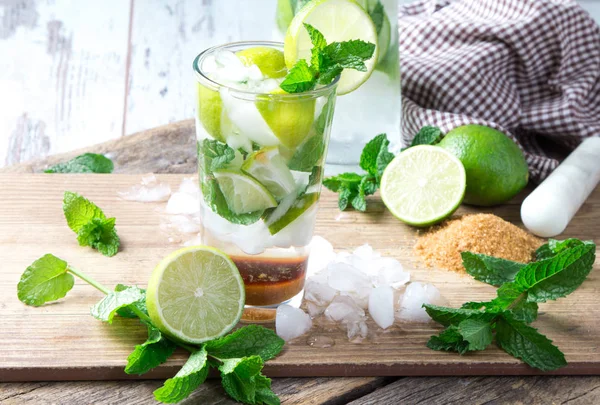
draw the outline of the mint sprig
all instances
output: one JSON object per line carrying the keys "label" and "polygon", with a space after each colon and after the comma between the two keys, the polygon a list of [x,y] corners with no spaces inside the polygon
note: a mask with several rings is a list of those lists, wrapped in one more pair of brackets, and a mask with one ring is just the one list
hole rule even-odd
{"label": "mint sprig", "polygon": [[89,246],[100,251],[103,255],[111,257],[117,254],[120,245],[120,241],[115,228],[115,218],[107,218],[101,209],[93,203],[79,194],[68,191],[64,192],[63,211],[68,225],[77,235],[77,239],[80,246]]}
{"label": "mint sprig", "polygon": [[464,355],[467,351],[484,350],[492,341],[494,336],[499,347],[533,367],[546,371],[554,370],[567,364],[563,354],[550,340],[528,324],[534,321],[538,315],[538,303],[554,300],[564,297],[576,290],[584,281],[592,269],[595,258],[596,245],[591,241],[581,241],[577,239],[570,239],[563,241],[551,240],[538,249],[538,261],[525,264],[468,252],[462,254],[464,266],[467,272],[479,280],[494,285],[499,285],[496,298],[487,302],[467,302],[460,308],[452,308],[429,305],[423,305],[433,320],[447,327],[439,336],[432,336],[426,345],[434,350],[453,351]]}
{"label": "mint sprig", "polygon": [[112,173],[114,166],[112,160],[100,154],[89,153],[85,153],[74,158],[68,161],[51,166],[43,172],[47,173]]}
{"label": "mint sprig", "polygon": [[288,93],[297,93],[309,91],[315,88],[317,84],[325,85],[329,84],[346,69],[353,69],[361,71],[368,71],[364,62],[372,58],[375,50],[375,45],[361,40],[355,40],[328,43],[322,33],[309,24],[303,23],[310,37],[312,45],[310,63],[303,59],[298,60],[288,73],[279,87]]}
{"label": "mint sprig", "polygon": [[[136,346],[127,359],[127,364],[124,371],[129,374],[143,374],[165,362],[178,346],[191,353],[189,359],[175,376],[165,381],[164,385],[154,392],[155,399],[165,403],[176,403],[188,397],[206,378],[211,367],[219,370],[225,391],[234,399],[247,404],[257,404],[278,405],[280,401],[276,394],[271,391],[271,380],[262,374],[262,369],[265,362],[277,356],[285,343],[273,331],[257,325],[246,326],[218,339],[199,345],[184,344],[173,340],[159,331],[146,312],[145,289],[118,284],[113,292],[88,275],[72,267],[65,261],[48,253],[34,262],[25,270],[17,287],[17,293],[19,300],[28,305],[37,306],[63,298],[74,285],[74,276],[78,277],[103,293],[105,297],[92,307],[91,314],[96,318],[110,324],[116,316],[137,317],[148,328],[148,337],[146,341]],[[74,222],[79,217],[72,217]]]}
{"label": "mint sprig", "polygon": [[374,194],[379,187],[382,174],[384,170],[395,156],[388,150],[389,143],[386,134],[380,134],[367,143],[362,152],[360,160],[360,166],[367,174],[345,173],[324,179],[323,185],[331,191],[339,193],[338,200],[338,207],[343,211],[350,205],[356,210],[364,212],[367,207],[366,196]]}

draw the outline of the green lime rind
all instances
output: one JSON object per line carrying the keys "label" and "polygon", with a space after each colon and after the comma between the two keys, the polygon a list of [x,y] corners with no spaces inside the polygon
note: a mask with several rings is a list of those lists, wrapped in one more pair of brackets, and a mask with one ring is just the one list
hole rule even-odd
{"label": "green lime rind", "polygon": [[277,201],[267,188],[256,179],[250,175],[239,170],[229,169],[221,169],[213,172],[222,193],[230,210],[237,215],[263,211],[277,206]]}
{"label": "green lime rind", "polygon": [[268,189],[267,190],[278,200],[281,200],[296,189],[296,184],[293,176],[284,159],[279,152],[279,148],[275,146],[263,148],[248,155],[240,169],[252,176]]}
{"label": "green lime rind", "polygon": [[221,118],[223,110],[222,101],[219,92],[208,88],[197,82],[197,107],[196,112],[198,115],[198,119],[208,134],[215,139],[221,142],[225,142],[225,140],[221,128]]}
{"label": "green lime rind", "polygon": [[466,170],[467,184],[464,203],[479,206],[490,206],[505,203],[514,197],[527,185],[529,177],[528,166],[522,152],[514,141],[498,130],[482,125],[465,125],[449,131],[438,145],[456,156],[463,164]]}
{"label": "green lime rind", "polygon": [[[299,218],[303,214],[307,211],[318,201],[319,193],[314,192],[301,195],[301,196],[294,200],[290,207],[283,214],[276,209],[266,214],[263,218],[272,236],[276,234]],[[281,203],[282,208],[285,207],[284,202]]]}
{"label": "green lime rind", "polygon": [[205,246],[194,246],[177,250],[166,257],[155,268],[149,281],[146,293],[146,303],[149,315],[154,325],[163,333],[181,342],[198,344],[221,337],[234,328],[241,318],[245,302],[245,292],[243,280],[236,266],[226,254],[214,248]]}
{"label": "green lime rind", "polygon": [[381,196],[384,203],[393,215],[407,224],[419,227],[429,226],[440,222],[452,215],[462,202],[465,194],[466,186],[466,174],[462,163],[453,155],[447,151],[436,146],[420,145],[408,149],[401,153],[392,160],[384,171],[381,181]]}
{"label": "green lime rind", "polygon": [[282,78],[286,76],[287,72],[283,52],[277,49],[263,46],[247,48],[237,52],[236,54],[241,61],[247,66],[255,65],[258,67],[262,74],[270,78]]}

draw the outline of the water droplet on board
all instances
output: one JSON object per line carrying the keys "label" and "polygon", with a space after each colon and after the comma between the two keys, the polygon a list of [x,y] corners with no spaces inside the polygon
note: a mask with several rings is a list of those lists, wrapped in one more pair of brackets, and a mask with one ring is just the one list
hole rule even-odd
{"label": "water droplet on board", "polygon": [[307,339],[307,345],[318,348],[327,348],[331,347],[335,345],[335,341],[331,338],[326,336],[319,335],[315,335],[313,336],[309,336]]}

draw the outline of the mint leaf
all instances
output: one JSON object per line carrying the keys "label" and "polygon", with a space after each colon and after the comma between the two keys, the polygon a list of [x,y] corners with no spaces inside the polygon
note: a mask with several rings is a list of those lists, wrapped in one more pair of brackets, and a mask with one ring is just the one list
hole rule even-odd
{"label": "mint leaf", "polygon": [[261,404],[263,403],[272,404],[275,396],[270,390],[270,380],[260,374],[263,364],[262,359],[258,356],[252,356],[236,359],[227,359],[218,367],[221,372],[222,384],[226,392],[235,400],[250,404]]}
{"label": "mint leaf", "polygon": [[538,304],[535,302],[527,302],[524,300],[519,302],[515,305],[511,307],[510,311],[515,319],[524,322],[528,324],[532,322],[537,318],[538,312]]}
{"label": "mint leaf", "polygon": [[125,371],[128,374],[144,374],[152,369],[165,362],[173,353],[177,345],[163,336],[159,330],[148,324],[148,338],[144,343],[137,345],[132,353],[128,356]]}
{"label": "mint leaf", "polygon": [[549,239],[548,242],[536,250],[536,260],[538,261],[554,257],[556,254],[560,253],[565,250],[568,249],[586,244],[593,244],[593,241],[583,241],[573,238],[572,238],[561,241],[553,239]]}
{"label": "mint leaf", "polygon": [[525,265],[525,264],[485,255],[468,252],[462,252],[461,255],[463,261],[463,265],[467,273],[474,277],[475,279],[495,286],[499,286],[507,282],[513,281],[516,275]]}
{"label": "mint leaf", "polygon": [[[122,284],[117,284],[114,289],[117,292],[123,291],[127,289],[133,288],[137,288],[143,296],[143,299],[131,305],[134,306],[144,314],[149,315],[146,306],[146,302],[145,298],[146,294],[146,290],[141,288],[131,286],[127,286]],[[133,312],[129,306],[120,309],[116,312],[119,316],[127,318],[137,318],[138,316]]]}
{"label": "mint leaf", "polygon": [[66,262],[51,254],[46,254],[32,263],[23,273],[17,286],[17,294],[20,301],[28,305],[35,306],[40,306],[48,302],[54,301],[64,297],[72,288],[74,284],[74,279],[72,275],[67,272],[68,266]]}
{"label": "mint leaf", "polygon": [[309,176],[309,180],[307,188],[314,185],[318,185],[321,183],[322,173],[323,175],[323,170],[321,166],[314,166]]}
{"label": "mint leaf", "polygon": [[445,307],[428,304],[424,304],[423,306],[430,317],[435,321],[445,326],[458,325],[465,320],[474,317],[478,317],[489,318],[490,321],[495,316],[492,314],[488,314],[478,309],[473,309],[455,308]]}
{"label": "mint leaf", "polygon": [[306,140],[301,146],[297,148],[294,154],[288,164],[289,169],[292,170],[306,172],[311,172],[318,163],[322,159],[325,146],[324,137],[321,135],[315,134]]}
{"label": "mint leaf", "polygon": [[199,350],[191,354],[187,361],[177,374],[172,378],[166,380],[162,387],[154,391],[154,396],[157,401],[168,403],[176,403],[186,398],[200,385],[204,382],[208,374],[209,367],[207,360],[207,353],[202,346]]}
{"label": "mint leaf", "polygon": [[94,218],[82,227],[81,227],[77,234],[77,239],[80,246],[89,246],[99,251],[104,255],[110,257],[117,254],[120,244],[120,240],[115,229],[115,218],[102,219],[100,218]]}
{"label": "mint leaf", "polygon": [[552,258],[528,264],[516,275],[515,282],[521,289],[526,289],[528,293],[527,300],[530,302],[545,302],[548,300],[555,300],[568,295],[581,285],[592,269],[593,264],[595,260],[595,254],[596,246],[592,243],[578,246],[570,249],[564,250]]}
{"label": "mint leaf", "polygon": [[251,356],[259,356],[263,361],[267,361],[277,356],[283,348],[285,342],[272,330],[256,325],[248,325],[218,339],[210,341],[205,344],[205,348],[210,356],[220,359],[240,358]]}
{"label": "mint leaf", "polygon": [[97,319],[105,322],[112,323],[114,316],[117,315],[117,311],[133,304],[139,304],[139,302],[145,299],[145,295],[142,290],[136,287],[130,287],[124,290],[111,292],[108,294],[100,301],[91,308],[91,315]]}
{"label": "mint leaf", "polygon": [[440,140],[443,135],[441,131],[438,127],[430,126],[423,126],[420,130],[415,136],[412,141],[410,147],[421,145],[432,145],[436,143]]}
{"label": "mint leaf", "polygon": [[526,289],[521,286],[515,282],[504,283],[496,292],[498,296],[486,305],[487,308],[494,308],[499,311],[505,310],[518,299],[519,299],[526,295]]}
{"label": "mint leaf", "polygon": [[526,363],[543,371],[549,371],[557,369],[567,364],[563,354],[549,339],[537,332],[537,330],[514,318],[508,314],[504,314],[498,320],[496,324],[496,340],[498,345],[505,351],[513,356],[521,359]]}
{"label": "mint leaf", "polygon": [[321,61],[319,78],[318,81],[319,84],[326,85],[330,83],[337,77],[342,73],[343,69],[340,65],[335,64],[331,65],[325,65],[325,61]]}
{"label": "mint leaf", "polygon": [[366,210],[367,205],[364,193],[365,192],[359,189],[359,192],[355,195],[352,198],[350,202],[353,208],[358,211],[365,212]]}
{"label": "mint leaf", "polygon": [[375,50],[375,45],[361,40],[349,40],[351,41],[339,42],[334,42],[329,44],[323,49],[326,65],[337,65],[343,68],[349,68],[364,72],[367,71],[364,61],[371,59]]}
{"label": "mint leaf", "polygon": [[463,339],[469,343],[468,349],[472,351],[479,350],[483,350],[489,346],[493,339],[492,328],[490,322],[484,320],[469,318],[469,319],[462,320],[458,326],[459,333],[462,335]]}
{"label": "mint leaf", "polygon": [[91,153],[86,153],[76,157],[66,162],[57,164],[50,167],[43,172],[47,173],[112,173],[114,166],[112,161],[103,155]]}
{"label": "mint leaf", "polygon": [[81,228],[95,218],[106,219],[105,215],[100,208],[90,201],[79,194],[68,191],[65,190],[63,204],[63,211],[69,227],[77,234]]}
{"label": "mint leaf", "polygon": [[371,19],[375,26],[378,35],[381,31],[382,27],[385,16],[385,11],[383,6],[381,2],[377,0],[377,2],[371,10],[367,10]]}
{"label": "mint leaf", "polygon": [[114,227],[115,223],[115,218],[107,218],[100,208],[90,201],[78,194],[65,190],[63,204],[63,211],[68,225],[78,236],[77,238],[80,246],[89,246],[98,250],[105,256],[114,256],[118,251],[120,244],[119,238]]}
{"label": "mint leaf", "polygon": [[384,170],[394,157],[394,155],[388,151],[389,141],[386,134],[380,134],[367,143],[361,154],[360,161],[360,167],[376,178],[379,181]]}
{"label": "mint leaf", "polygon": [[334,192],[338,192],[341,188],[345,187],[358,188],[358,187],[362,180],[362,176],[355,173],[342,173],[342,174],[324,179],[323,184],[325,187]]}
{"label": "mint leaf", "polygon": [[440,351],[450,351],[457,352],[462,355],[469,350],[469,342],[464,340],[457,326],[451,325],[437,336],[431,336],[427,343],[427,347],[433,350]]}
{"label": "mint leaf", "polygon": [[300,59],[288,72],[288,73],[280,85],[280,88],[289,93],[299,93],[313,90],[316,84],[316,76],[315,72],[304,59]]}
{"label": "mint leaf", "polygon": [[199,147],[203,148],[199,155],[203,161],[204,170],[210,172],[227,167],[227,164],[234,160],[235,156],[235,151],[226,144],[217,141],[212,139],[204,139]]}
{"label": "mint leaf", "polygon": [[303,22],[303,24],[306,30],[307,30],[313,46],[313,49],[322,50],[327,46],[327,42],[323,34],[311,25]]}
{"label": "mint leaf", "polygon": [[358,192],[355,188],[348,185],[343,185],[339,191],[338,202],[338,206],[341,211],[345,210],[351,202],[356,196]]}
{"label": "mint leaf", "polygon": [[359,192],[363,193],[366,196],[371,195],[375,193],[378,187],[378,185],[376,179],[370,176],[363,176],[359,185]]}

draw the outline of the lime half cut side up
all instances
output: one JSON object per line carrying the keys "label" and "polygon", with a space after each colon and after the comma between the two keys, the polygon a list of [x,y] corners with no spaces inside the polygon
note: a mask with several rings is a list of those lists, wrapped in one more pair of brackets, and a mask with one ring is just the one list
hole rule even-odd
{"label": "lime half cut side up", "polygon": [[217,338],[226,334],[237,324],[242,314],[245,302],[245,293],[243,281],[237,268],[228,256],[216,249],[204,246],[194,246],[177,250],[163,259],[154,270],[148,284],[147,295],[147,306],[149,315],[153,322],[162,332],[181,341],[196,344]]}
{"label": "lime half cut side up", "polygon": [[383,201],[392,214],[402,221],[415,226],[428,226],[439,222],[450,216],[460,205],[464,197],[466,186],[466,177],[465,170],[460,160],[445,150],[436,146],[423,145],[409,148],[397,156],[385,169],[381,182],[381,195]]}

